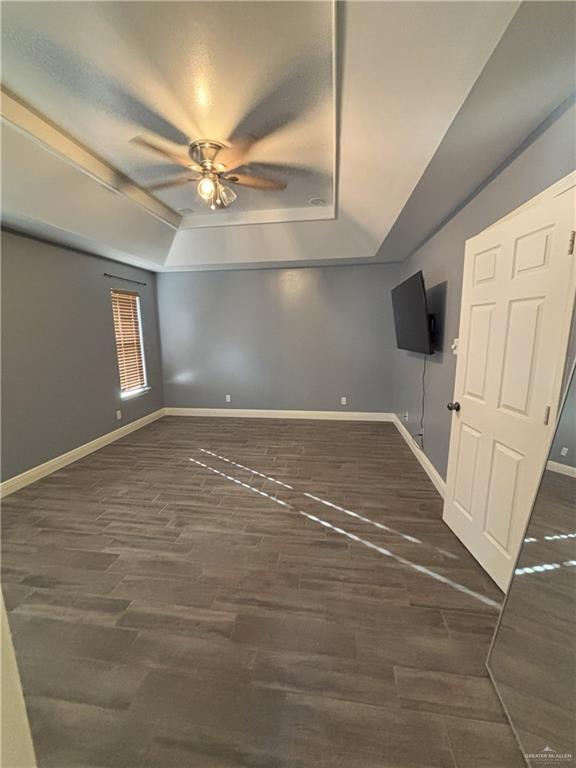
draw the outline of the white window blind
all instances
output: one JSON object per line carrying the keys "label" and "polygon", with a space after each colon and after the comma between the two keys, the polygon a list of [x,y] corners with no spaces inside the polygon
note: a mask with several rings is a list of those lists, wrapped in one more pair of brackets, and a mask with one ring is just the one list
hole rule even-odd
{"label": "white window blind", "polygon": [[135,293],[112,290],[111,292],[114,326],[121,391],[123,395],[135,393],[147,387],[141,323],[139,295]]}

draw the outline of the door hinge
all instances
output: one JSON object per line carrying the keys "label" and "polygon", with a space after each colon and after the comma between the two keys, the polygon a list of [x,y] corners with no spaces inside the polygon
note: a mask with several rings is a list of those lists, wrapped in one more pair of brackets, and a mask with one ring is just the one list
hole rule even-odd
{"label": "door hinge", "polygon": [[575,241],[576,235],[576,231],[572,231],[570,238],[569,247],[569,255],[573,255],[574,253]]}
{"label": "door hinge", "polygon": [[544,425],[548,425],[549,423],[551,408],[549,405],[545,407],[544,416]]}

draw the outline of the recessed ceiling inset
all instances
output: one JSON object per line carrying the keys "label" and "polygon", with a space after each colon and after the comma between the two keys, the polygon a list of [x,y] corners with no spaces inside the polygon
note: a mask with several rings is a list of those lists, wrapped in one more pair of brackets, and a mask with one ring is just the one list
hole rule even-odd
{"label": "recessed ceiling inset", "polygon": [[[334,0],[236,2],[4,2],[2,8],[2,77],[5,88],[45,119],[50,144],[25,126],[39,121],[33,114],[24,121],[4,115],[3,220],[22,223],[38,232],[59,232],[58,237],[111,258],[148,260],[153,269],[207,269],[365,262],[372,260],[419,180],[518,6],[518,1],[494,3],[350,2],[336,4]],[[137,135],[189,163],[189,144],[207,138],[231,148],[244,137],[258,138],[234,173],[278,180],[284,188],[263,190],[224,182],[238,197],[228,208],[210,211],[197,202],[197,177],[193,183],[165,184],[194,171],[149,152]],[[104,181],[71,159],[91,153],[90,168],[106,166]],[[152,228],[127,224],[127,205],[132,220],[156,217]],[[58,150],[73,137],[77,147],[65,156]],[[336,5],[338,12],[338,51],[334,45]],[[210,198],[211,184],[205,181],[201,189]],[[386,258],[395,261],[400,257],[394,248]]]}
{"label": "recessed ceiling inset", "polygon": [[[146,188],[175,211],[185,207],[201,214],[183,222],[186,228],[227,224],[228,210],[201,210],[196,194],[196,185],[182,182],[182,166],[173,162],[174,157],[190,161],[188,149],[193,142],[209,139],[225,146],[230,157],[233,149],[244,148],[234,163],[225,163],[236,178],[224,182],[223,187],[242,186],[242,193],[222,190],[222,179],[212,178],[215,207],[224,207],[235,195],[233,223],[268,221],[298,221],[311,196],[325,198],[324,209],[305,214],[306,220],[333,218],[335,172],[334,2],[204,2],[16,2],[3,4],[3,82],[11,91],[139,185]],[[153,156],[141,142],[132,141],[137,135],[164,149],[165,156]],[[261,177],[278,183],[253,182],[247,177]]]}

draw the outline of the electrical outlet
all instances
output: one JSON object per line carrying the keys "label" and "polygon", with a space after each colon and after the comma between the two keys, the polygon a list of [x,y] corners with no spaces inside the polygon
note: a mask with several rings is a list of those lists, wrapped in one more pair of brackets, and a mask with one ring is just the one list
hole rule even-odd
{"label": "electrical outlet", "polygon": [[225,401],[228,403],[232,402],[231,401],[231,396],[230,394],[226,394],[225,397]]}
{"label": "electrical outlet", "polygon": [[116,409],[116,418],[117,420],[121,420],[122,418],[122,412],[119,408],[117,411]]}
{"label": "electrical outlet", "polygon": [[422,432],[420,432],[413,435],[411,436],[412,438],[413,443],[421,450],[423,449],[423,442],[424,436]]}
{"label": "electrical outlet", "polygon": [[409,420],[409,411],[405,411],[404,415],[404,419],[407,423]]}
{"label": "electrical outlet", "polygon": [[341,399],[341,404],[342,406],[346,406],[347,404],[347,398],[346,396],[342,396]]}
{"label": "electrical outlet", "polygon": [[563,457],[565,457],[568,453],[568,448],[566,447],[562,447],[560,451],[560,455]]}

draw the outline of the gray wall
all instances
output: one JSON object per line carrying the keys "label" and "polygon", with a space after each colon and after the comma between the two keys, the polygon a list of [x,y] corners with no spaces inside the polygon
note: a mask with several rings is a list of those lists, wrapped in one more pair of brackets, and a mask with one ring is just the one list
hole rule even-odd
{"label": "gray wall", "polygon": [[339,410],[341,395],[348,396],[348,411],[391,411],[393,399],[394,340],[389,289],[396,283],[397,265],[362,266],[244,271],[167,273],[158,276],[165,400],[166,406],[189,407],[226,407],[225,394],[232,395],[231,408],[306,410]]}
{"label": "gray wall", "polygon": [[[163,401],[160,352],[154,275],[149,272],[83,254],[3,231],[2,236],[2,446],[1,478],[7,479],[162,407]],[[147,287],[139,286],[148,377],[151,392],[129,400],[121,400],[110,297],[110,288],[135,288],[129,283],[103,278],[105,271],[147,282]],[[115,414],[117,408],[122,409],[123,419],[117,422]]]}
{"label": "gray wall", "polygon": [[[436,468],[445,477],[448,453],[450,418],[445,404],[452,396],[456,359],[450,352],[450,342],[458,333],[464,242],[575,168],[574,125],[576,109],[572,106],[415,254],[403,263],[300,269],[167,273],[158,276],[165,399],[163,393],[153,274],[11,234],[3,233],[2,315],[3,421],[2,478],[8,478],[163,406],[226,408],[225,394],[233,396],[229,408],[339,410],[341,395],[348,396],[348,411],[409,412],[408,429],[417,433],[420,419],[422,357],[395,349],[389,289],[420,268],[424,271],[432,311],[443,313],[444,349],[428,359],[423,448]],[[120,401],[109,293],[112,283],[101,276],[107,270],[149,282],[141,291],[146,352],[151,392],[134,400]],[[115,421],[115,408],[123,409],[123,422]]]}
{"label": "gray wall", "polygon": [[[426,385],[424,432],[424,450],[440,474],[445,478],[448,457],[450,417],[445,405],[452,398],[456,360],[450,349],[451,342],[458,334],[464,247],[465,241],[522,204],[576,168],[575,133],[576,108],[572,107],[555,122],[419,250],[400,265],[399,278],[403,279],[422,268],[427,287],[432,295],[432,311],[442,304],[441,297],[445,293],[445,306],[443,351],[429,358]],[[418,432],[420,420],[422,356],[400,351],[396,353],[395,375],[395,410],[400,416],[409,411],[408,429],[413,433]]]}

